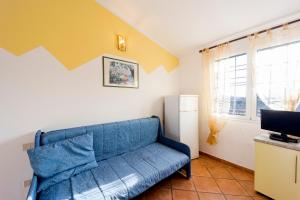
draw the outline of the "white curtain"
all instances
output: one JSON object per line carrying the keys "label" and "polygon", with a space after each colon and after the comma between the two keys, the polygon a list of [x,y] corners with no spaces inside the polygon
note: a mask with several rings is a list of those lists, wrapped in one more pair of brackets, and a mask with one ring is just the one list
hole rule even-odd
{"label": "white curtain", "polygon": [[201,90],[202,114],[203,120],[208,124],[209,130],[209,135],[206,141],[210,144],[213,145],[217,143],[218,134],[224,125],[224,122],[219,120],[219,116],[213,113],[214,99],[216,95],[226,95],[224,94],[214,94],[214,71],[215,67],[214,65],[216,60],[223,58],[229,55],[230,49],[229,44],[223,44],[212,50],[206,49],[202,52],[202,67],[201,86],[202,86]]}
{"label": "white curtain", "polygon": [[[288,47],[285,50],[290,52],[282,53],[283,49],[274,56],[274,59],[267,55],[270,51],[262,49],[293,42],[300,40],[300,24],[295,24],[272,31],[268,31],[262,34],[255,34],[248,37],[249,42],[247,55],[250,60],[248,67],[251,67],[252,74],[248,74],[248,78],[251,78],[252,82],[252,93],[256,94],[261,101],[271,109],[290,110],[295,110],[300,102],[300,44]],[[230,44],[223,44],[212,50],[206,49],[202,52],[201,92],[202,122],[208,124],[209,132],[207,142],[212,145],[216,144],[220,130],[222,129],[226,122],[226,115],[222,115],[222,121],[219,114],[213,112],[217,110],[223,110],[229,109],[229,105],[225,102],[221,104],[218,104],[219,108],[214,108],[214,98],[217,97],[226,99],[226,92],[218,91],[214,90],[215,86],[214,71],[219,68],[214,64],[216,60],[230,56],[232,51],[231,50]],[[267,57],[269,63],[265,63]],[[287,56],[283,60],[282,56]]]}
{"label": "white curtain", "polygon": [[[250,54],[252,58],[252,72],[253,88],[257,95],[257,96],[268,108],[278,110],[288,110],[295,111],[300,101],[300,43],[292,43],[300,40],[300,28],[298,24],[290,27],[287,25],[280,29],[272,31],[268,31],[264,34],[256,35],[249,37]],[[279,46],[284,44],[291,44],[287,46]]]}

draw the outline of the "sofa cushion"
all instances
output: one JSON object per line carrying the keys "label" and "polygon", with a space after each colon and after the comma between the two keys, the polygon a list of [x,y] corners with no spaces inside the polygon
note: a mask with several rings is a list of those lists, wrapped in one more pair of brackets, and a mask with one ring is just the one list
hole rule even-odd
{"label": "sofa cushion", "polygon": [[39,180],[39,184],[37,190],[37,192],[41,192],[39,191],[44,190],[53,185],[69,178],[84,171],[94,168],[98,166],[96,161],[95,161],[82,165],[76,167],[65,171],[60,173],[56,174],[53,176],[46,178],[40,178]]}
{"label": "sofa cushion", "polygon": [[42,200],[72,200],[71,184],[70,179],[68,179],[63,181],[49,187],[45,190],[41,191],[39,194],[39,199]]}
{"label": "sofa cushion", "polygon": [[160,180],[170,175],[175,171],[179,169],[183,166],[189,162],[189,157],[184,154],[168,147],[159,143],[154,143],[146,147],[138,150],[137,153],[141,159],[148,163],[150,165],[156,168],[158,171],[159,180]]}
{"label": "sofa cushion", "polygon": [[[154,143],[143,148],[114,157],[98,162],[98,167],[81,173],[68,179],[69,183],[63,182],[50,187],[46,190],[41,192],[40,199],[63,199],[60,197],[65,197],[65,199],[74,199],[78,200],[85,199],[130,199],[138,195],[161,180],[167,177],[185,165],[190,160],[187,156],[177,151],[158,143]],[[68,194],[62,189],[63,188],[68,191]]]}
{"label": "sofa cushion", "polygon": [[174,149],[168,147],[162,144],[158,143],[154,143],[150,145],[149,145],[144,149],[146,149],[152,153],[157,159],[161,159],[167,162],[169,167],[176,170],[180,168],[189,162],[189,160],[188,156]]}
{"label": "sofa cushion", "polygon": [[156,142],[158,133],[159,119],[157,118],[146,118],[142,119],[132,120],[111,123],[79,127],[75,128],[65,129],[53,131],[48,132],[41,135],[41,145],[51,144],[52,143],[72,137],[88,133],[89,132],[93,132],[93,147],[95,152],[96,160],[98,161],[110,158],[111,157],[139,149],[155,142]]}
{"label": "sofa cushion", "polygon": [[80,173],[82,171],[90,169],[96,167],[97,165],[95,158],[93,147],[93,137],[92,133],[91,133],[80,136],[74,137],[69,139],[46,145],[38,147],[28,150],[28,154],[30,159],[30,162],[35,174],[40,178],[40,184],[38,189],[39,191],[45,189],[51,185],[62,181],[71,177],[72,175]]}
{"label": "sofa cushion", "polygon": [[95,180],[106,198],[107,199],[128,199],[128,193],[127,188],[123,181],[119,178],[118,174],[114,170],[118,171],[121,169],[113,169],[111,165],[108,161],[101,161],[103,162],[99,162],[99,167],[96,168],[91,170],[93,175],[94,175]]}

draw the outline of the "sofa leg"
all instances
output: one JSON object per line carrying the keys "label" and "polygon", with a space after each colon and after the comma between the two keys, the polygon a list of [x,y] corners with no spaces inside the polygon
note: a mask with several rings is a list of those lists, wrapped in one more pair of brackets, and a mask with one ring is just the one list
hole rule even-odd
{"label": "sofa leg", "polygon": [[186,177],[187,179],[191,178],[191,162],[187,163],[189,164],[186,164],[185,168],[186,172]]}

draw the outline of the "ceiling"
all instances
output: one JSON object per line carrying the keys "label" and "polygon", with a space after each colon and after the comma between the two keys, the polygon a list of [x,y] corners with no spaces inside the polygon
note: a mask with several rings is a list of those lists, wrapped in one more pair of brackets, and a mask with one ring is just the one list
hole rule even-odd
{"label": "ceiling", "polygon": [[202,47],[206,44],[211,43],[215,41],[260,25],[300,12],[300,0],[208,0],[118,0],[98,0],[96,1],[146,35],[166,49],[179,56],[188,50],[195,49]]}

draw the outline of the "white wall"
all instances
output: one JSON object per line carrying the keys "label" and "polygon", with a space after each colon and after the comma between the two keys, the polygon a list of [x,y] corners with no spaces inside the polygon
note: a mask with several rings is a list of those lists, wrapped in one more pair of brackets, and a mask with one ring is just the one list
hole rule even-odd
{"label": "white wall", "polygon": [[[226,125],[219,134],[218,143],[217,145],[209,145],[206,141],[209,132],[208,129],[207,122],[202,120],[201,109],[199,109],[199,146],[200,151],[210,154],[214,156],[228,161],[250,169],[254,169],[254,137],[261,132],[259,121],[242,120],[230,119],[226,121]],[[201,69],[202,65],[201,54],[198,53],[198,49],[193,49],[195,50],[185,56],[181,57],[180,61],[180,93],[185,94],[199,94],[199,101],[201,101]],[[245,51],[246,46],[244,42],[237,43],[231,48],[233,53],[240,53]]]}
{"label": "white wall", "polygon": [[[32,173],[26,153],[22,149],[22,144],[32,142],[36,130],[41,129],[45,131],[62,128],[144,117],[152,115],[162,116],[163,100],[163,95],[179,94],[199,94],[201,99],[201,56],[198,52],[199,49],[194,49],[180,57],[180,67],[169,74],[162,67],[147,75],[140,67],[140,89],[102,88],[102,67],[101,58],[97,58],[70,72],[41,47],[22,56],[16,57],[1,49],[0,50],[0,154],[1,161],[0,170],[0,198],[4,200],[12,200],[24,199],[28,188],[23,188],[23,181],[31,178]],[[211,146],[205,142],[208,134],[207,125],[201,121],[201,109],[199,115],[200,150],[220,158],[248,168],[253,169],[254,163],[254,145],[253,138],[260,132],[259,123],[255,122],[236,120],[228,120],[220,135],[217,145]],[[237,49],[243,49],[243,45],[238,45]],[[257,26],[257,31],[263,28]],[[224,41],[229,40],[225,37]]]}
{"label": "white wall", "polygon": [[[246,120],[228,119],[224,128],[219,132],[218,144],[212,145],[207,144],[206,140],[208,136],[208,129],[207,122],[204,121],[201,115],[201,109],[199,109],[199,137],[200,151],[210,154],[214,156],[228,161],[250,169],[254,169],[254,137],[260,133],[265,132],[260,129],[260,122],[256,121]],[[201,103],[201,69],[202,65],[201,54],[197,53],[199,49],[195,49],[184,55],[180,59],[180,93],[185,94],[199,94],[199,100]],[[229,40],[253,33],[285,22],[294,20],[299,18],[299,13],[292,16],[276,20],[271,22],[245,31],[217,41],[206,46],[212,46],[216,44],[220,44]],[[241,41],[235,42],[230,44],[230,54],[235,55],[248,52],[249,44],[247,39],[246,39]],[[289,27],[300,27],[296,24]],[[280,29],[276,31],[281,31]]]}
{"label": "white wall", "polygon": [[72,71],[68,71],[65,67],[52,57],[44,48],[39,48],[18,57],[12,55],[5,51],[0,49],[0,113],[0,155],[1,159],[0,172],[0,198],[3,200],[12,200],[24,199],[28,188],[23,188],[23,181],[31,178],[32,172],[27,157],[26,152],[22,151],[22,144],[32,142],[36,130],[41,129],[45,131],[56,129],[92,124],[146,117],[153,115],[157,115],[162,116],[163,100],[164,95],[178,94],[178,69],[168,73],[161,67],[147,75],[140,66],[140,89],[114,88],[102,87],[102,62],[100,57]]}
{"label": "white wall", "polygon": [[259,122],[256,122],[244,120],[238,120],[233,119],[225,121],[226,124],[220,133],[219,132],[218,144],[212,146],[205,142],[208,136],[208,129],[203,126],[206,126],[202,124],[202,128],[200,136],[200,151],[213,155],[217,157],[231,162],[250,169],[254,169],[254,137],[260,133],[261,133],[260,124]]}
{"label": "white wall", "polygon": [[196,48],[180,58],[180,65],[179,69],[180,77],[180,83],[179,87],[181,95],[182,94],[195,94],[199,95],[200,93],[201,79],[200,81],[201,73],[201,55],[197,52]]}
{"label": "white wall", "polygon": [[[202,120],[201,114],[201,110],[199,110],[199,127],[200,151],[204,152],[250,169],[254,169],[254,137],[263,131],[260,128],[260,121],[238,120],[231,119],[227,120],[226,125],[219,134],[218,144],[212,146],[207,144],[206,141],[208,134],[208,130],[207,123]],[[197,53],[200,48],[198,48],[180,57],[180,93],[185,94],[199,94],[199,99],[201,102],[201,54]],[[295,20],[299,18],[300,14],[299,12],[293,15],[266,23],[256,27],[253,27],[244,31],[219,40],[206,45],[204,47],[212,46],[218,44],[246,35],[248,35],[273,26]],[[236,42],[231,44],[231,53],[234,54],[243,53],[247,51],[248,44],[246,39],[245,41]]]}

